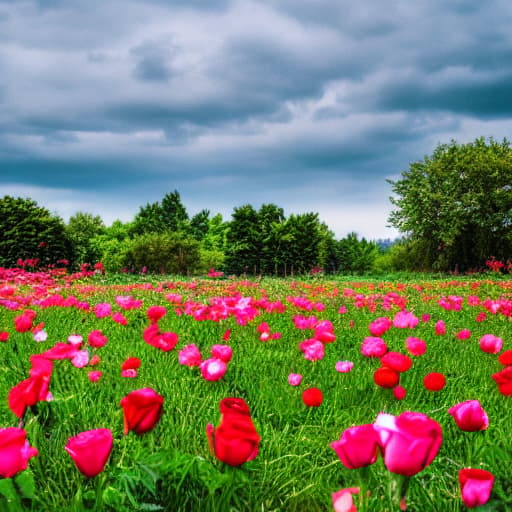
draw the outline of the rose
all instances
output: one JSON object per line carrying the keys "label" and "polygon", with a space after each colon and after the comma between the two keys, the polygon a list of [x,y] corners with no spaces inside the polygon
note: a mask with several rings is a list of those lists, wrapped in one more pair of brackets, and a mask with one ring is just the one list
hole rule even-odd
{"label": "rose", "polygon": [[366,424],[347,428],[342,434],[339,440],[331,443],[330,445],[336,453],[346,468],[353,469],[364,467],[373,464],[377,459],[379,447],[379,436],[373,424]]}
{"label": "rose", "polygon": [[81,473],[87,477],[91,478],[102,472],[107,462],[111,452],[113,444],[113,437],[110,429],[102,428],[82,432],[75,436],[68,439],[65,449],[70,455]]}
{"label": "rose", "polygon": [[150,388],[143,388],[131,392],[122,399],[120,403],[123,409],[124,415],[124,436],[131,430],[137,434],[141,434],[152,430],[160,419],[163,413],[163,397]]}
{"label": "rose", "polygon": [[374,426],[379,436],[379,444],[383,454],[385,466],[390,472],[407,476],[412,476],[421,471],[431,463],[437,454],[442,443],[442,428],[436,421],[421,413],[408,411],[396,416],[390,414],[380,413],[375,421]]}
{"label": "rose", "polygon": [[5,428],[0,428],[0,476],[4,478],[11,478],[19,472],[26,469],[30,458],[38,455],[38,451],[35,447],[30,447],[26,437],[26,433],[23,429],[15,427],[9,427]]}
{"label": "rose", "polygon": [[478,400],[470,400],[456,404],[447,411],[454,419],[457,425],[461,430],[470,432],[483,430],[487,429],[489,422],[488,416]]}
{"label": "rose", "polygon": [[477,507],[485,504],[489,500],[494,481],[494,475],[488,471],[482,469],[464,468],[459,471],[459,481],[462,499],[466,507],[471,508]]}
{"label": "rose", "polygon": [[221,400],[219,407],[221,414],[221,418],[219,426],[215,427],[211,424],[207,424],[206,431],[211,451],[218,459],[227,464],[233,466],[239,466],[255,458],[258,454],[260,438],[251,419],[249,407],[243,399],[239,398],[230,397]]}

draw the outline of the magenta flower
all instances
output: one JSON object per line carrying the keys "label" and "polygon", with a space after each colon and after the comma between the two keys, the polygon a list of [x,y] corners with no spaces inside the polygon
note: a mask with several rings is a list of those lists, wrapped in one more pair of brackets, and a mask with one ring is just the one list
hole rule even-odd
{"label": "magenta flower", "polygon": [[352,487],[343,489],[331,494],[332,498],[333,508],[334,512],[356,512],[357,509],[353,503],[353,494],[357,494],[361,491],[359,487]]}
{"label": "magenta flower", "polygon": [[107,345],[106,344],[108,340],[106,336],[104,336],[101,330],[95,330],[91,331],[88,337],[88,344],[95,348],[99,348],[105,345]]}
{"label": "magenta flower", "polygon": [[492,334],[484,334],[480,339],[480,347],[482,351],[491,354],[496,354],[502,350],[503,344],[503,340],[500,338]]}
{"label": "magenta flower", "polygon": [[112,309],[111,304],[109,303],[100,303],[95,306],[94,311],[95,314],[97,318],[103,318],[111,315]]}
{"label": "magenta flower", "polygon": [[408,337],[406,340],[406,347],[408,352],[413,356],[420,356],[424,354],[427,350],[427,346],[425,341],[415,337]]}
{"label": "magenta flower", "polygon": [[71,363],[77,368],[82,368],[86,366],[89,362],[89,352],[86,350],[79,350],[81,351],[77,351],[75,355],[71,358]]}
{"label": "magenta flower", "polygon": [[218,381],[225,375],[227,368],[226,362],[216,358],[210,358],[200,363],[200,369],[202,377],[206,380],[211,381]]}
{"label": "magenta flower", "polygon": [[478,400],[470,400],[456,404],[447,411],[454,419],[460,430],[471,432],[484,430],[488,428],[489,422],[488,416]]}
{"label": "magenta flower", "polygon": [[380,317],[372,321],[369,325],[369,330],[372,336],[380,337],[392,327],[393,323],[390,318],[386,317]]}
{"label": "magenta flower", "polygon": [[384,464],[390,472],[407,476],[413,476],[432,463],[440,448],[443,439],[441,426],[436,421],[421,413],[408,411],[396,416],[381,412],[377,417],[374,426],[379,435],[379,444],[383,452]]}
{"label": "magenta flower", "polygon": [[301,374],[291,373],[288,376],[288,383],[292,386],[299,386],[302,380],[302,376]]}
{"label": "magenta flower", "polygon": [[211,351],[212,357],[219,359],[227,363],[232,359],[233,351],[231,346],[227,345],[216,344],[212,346]]}
{"label": "magenta flower", "polygon": [[128,320],[126,318],[122,313],[118,312],[114,312],[112,315],[112,320],[117,323],[121,325],[126,325],[128,324]]}
{"label": "magenta flower", "polygon": [[493,474],[488,471],[482,469],[464,468],[459,471],[459,482],[461,490],[461,495],[464,505],[469,508],[474,508],[485,504],[489,500],[493,486],[494,480]]}
{"label": "magenta flower", "polygon": [[128,368],[130,369],[125,369],[121,371],[121,376],[125,378],[133,378],[137,377],[137,370],[133,368]]}
{"label": "magenta flower", "polygon": [[380,358],[388,351],[388,347],[382,338],[378,337],[366,337],[363,341],[360,349],[362,354],[367,357],[376,357]]}
{"label": "magenta flower", "polygon": [[20,428],[14,427],[8,427],[6,428],[0,428],[0,476],[3,478],[11,478],[21,471],[27,469],[29,459],[38,455],[38,450],[30,446],[26,438],[26,432]]}
{"label": "magenta flower", "polygon": [[393,326],[397,328],[412,328],[416,327],[420,320],[411,312],[405,311],[399,311],[395,316],[393,320]]}
{"label": "magenta flower", "polygon": [[436,322],[435,327],[435,334],[439,336],[439,335],[443,335],[446,334],[446,326],[444,321],[442,320],[440,320]]}
{"label": "magenta flower", "polygon": [[180,364],[188,366],[200,366],[202,359],[201,354],[198,348],[195,344],[189,344],[182,349],[179,353],[178,358]]}
{"label": "magenta flower", "polygon": [[461,340],[465,340],[470,338],[471,334],[471,331],[468,329],[461,329],[456,335],[457,339]]}
{"label": "magenta flower", "polygon": [[311,361],[315,361],[323,359],[325,350],[324,348],[324,344],[316,339],[312,338],[313,339],[308,339],[300,343],[299,346],[304,355],[304,358]]}
{"label": "magenta flower", "polygon": [[88,377],[91,382],[96,382],[101,378],[102,374],[102,372],[100,371],[91,371],[88,373]]}
{"label": "magenta flower", "polygon": [[341,373],[346,373],[350,372],[353,368],[354,364],[352,361],[338,361],[335,366],[336,371],[340,372]]}
{"label": "magenta flower", "polygon": [[339,440],[335,441],[330,444],[331,448],[335,451],[343,465],[349,469],[355,469],[367,466],[376,462],[379,451],[379,435],[373,424],[366,424],[357,426],[350,427],[343,431]]}

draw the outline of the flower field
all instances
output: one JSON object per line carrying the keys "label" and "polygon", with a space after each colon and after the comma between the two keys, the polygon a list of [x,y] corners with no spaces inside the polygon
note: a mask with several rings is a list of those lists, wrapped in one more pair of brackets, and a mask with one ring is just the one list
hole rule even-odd
{"label": "flower field", "polygon": [[103,276],[99,273],[27,272],[21,269],[0,269],[0,511],[98,510],[247,511],[460,511],[472,508],[483,511],[512,510],[512,282],[484,277],[459,277],[453,280],[353,281],[314,276],[300,280],[263,278],[258,280],[227,279],[217,273],[201,279],[185,280],[146,276]]}

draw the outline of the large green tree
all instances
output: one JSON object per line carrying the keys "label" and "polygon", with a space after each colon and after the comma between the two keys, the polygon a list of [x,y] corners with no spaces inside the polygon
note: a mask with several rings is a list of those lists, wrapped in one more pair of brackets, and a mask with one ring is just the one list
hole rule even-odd
{"label": "large green tree", "polygon": [[61,218],[52,214],[45,208],[39,206],[33,199],[17,198],[5,195],[0,201],[0,266],[8,267],[16,265],[18,259],[39,259],[39,265],[45,266],[49,264],[55,264],[59,259],[72,260],[72,244],[66,232],[65,225]]}
{"label": "large green tree", "polygon": [[440,270],[465,270],[482,267],[486,259],[493,256],[499,259],[508,259],[512,253],[512,148],[507,140],[500,142],[490,139],[479,138],[472,142],[463,145],[453,141],[449,144],[440,144],[431,155],[411,164],[409,169],[401,173],[401,180],[390,181],[394,195],[390,200],[396,208],[390,215],[389,222],[407,236],[412,251],[416,254],[416,267]]}
{"label": "large green tree", "polygon": [[105,229],[105,224],[100,216],[84,212],[78,212],[69,218],[66,228],[66,230],[73,245],[75,262],[80,264],[85,263],[93,264],[101,260],[102,255],[98,248],[91,244],[91,240],[95,237],[104,233]]}

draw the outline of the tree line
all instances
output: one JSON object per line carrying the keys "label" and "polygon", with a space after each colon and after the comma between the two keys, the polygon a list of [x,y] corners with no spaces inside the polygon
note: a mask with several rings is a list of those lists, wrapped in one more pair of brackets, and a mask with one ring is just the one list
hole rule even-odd
{"label": "tree line", "polygon": [[257,209],[249,204],[235,207],[229,220],[204,209],[190,217],[178,191],[169,192],[159,201],[142,206],[130,222],[115,221],[107,227],[100,216],[78,211],[66,223],[33,200],[6,196],[0,200],[0,266],[7,267],[29,260],[33,265],[46,266],[67,262],[71,267],[101,261],[108,271],[193,274],[204,273],[211,267],[229,274],[268,274],[285,276],[320,271],[327,273],[360,273],[374,271],[415,270],[464,271],[481,269],[489,258],[505,261],[512,257],[512,151],[509,143],[480,138],[468,144],[440,144],[432,155],[411,164],[398,180],[389,181],[394,195],[390,199],[394,209],[387,221],[404,235],[397,241],[369,241],[352,232],[339,240],[315,212],[286,215],[281,207],[272,203],[262,205]]}

